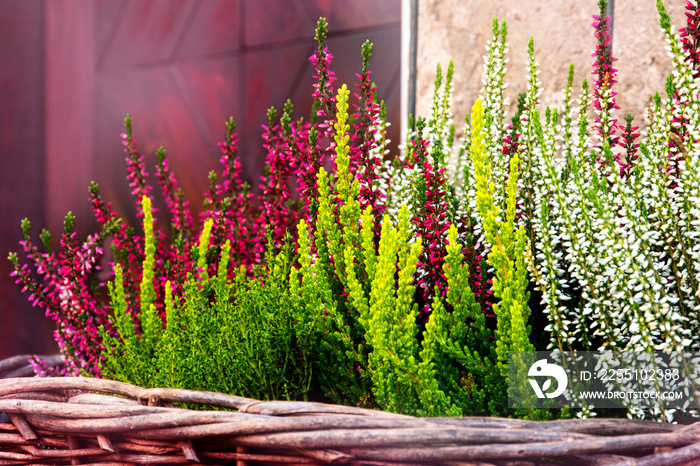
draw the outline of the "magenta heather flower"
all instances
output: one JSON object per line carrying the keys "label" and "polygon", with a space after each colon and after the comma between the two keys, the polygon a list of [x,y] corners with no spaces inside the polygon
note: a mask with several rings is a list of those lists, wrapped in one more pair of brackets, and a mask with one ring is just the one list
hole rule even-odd
{"label": "magenta heather flower", "polygon": [[691,59],[695,66],[695,78],[700,77],[700,54],[698,50],[698,45],[700,45],[700,6],[697,2],[686,1],[685,14],[687,23],[685,28],[680,28],[679,31],[682,42],[683,49]]}
{"label": "magenta heather flower", "polygon": [[353,125],[355,131],[351,138],[356,144],[351,146],[350,155],[350,168],[356,170],[360,188],[359,199],[362,210],[370,204],[377,217],[381,216],[385,209],[383,201],[386,196],[376,186],[376,182],[380,177],[383,155],[376,152],[377,145],[375,136],[378,130],[378,121],[380,117],[380,106],[376,101],[376,89],[370,80],[371,72],[368,68],[368,62],[372,54],[372,44],[367,40],[363,45],[362,51],[363,57],[363,69],[361,74],[356,74],[361,83],[356,85],[359,91],[355,96],[359,101],[359,105],[354,103],[356,113],[352,116],[357,120]]}
{"label": "magenta heather flower", "polygon": [[506,134],[502,140],[502,154],[507,155],[509,160],[513,155],[519,152],[519,144],[522,134],[515,129],[511,123],[508,127]]}
{"label": "magenta heather flower", "polygon": [[625,116],[626,125],[622,132],[620,144],[623,148],[625,152],[625,163],[620,168],[620,174],[625,180],[631,176],[631,170],[635,165],[638,158],[637,152],[640,144],[635,141],[641,134],[636,132],[639,128],[638,126],[632,126],[633,117],[630,113]]}
{"label": "magenta heather flower", "polygon": [[58,363],[57,365],[57,361],[50,361],[54,357],[50,357],[45,359],[35,355],[29,359],[29,362],[37,376],[41,377],[70,376],[69,370],[66,364]]}
{"label": "magenta heather flower", "polygon": [[[128,172],[127,177],[129,179],[132,190],[132,194],[139,200],[144,196],[148,196],[152,187],[148,185],[147,180],[148,174],[145,170],[144,156],[139,154],[132,136],[132,131],[131,118],[128,114],[125,120],[126,132],[120,135],[123,140],[123,144],[125,148],[127,167]],[[142,216],[141,206],[137,204],[138,216]]]}
{"label": "magenta heather flower", "polygon": [[179,187],[173,172],[170,171],[167,160],[165,156],[165,150],[161,147],[157,152],[158,162],[156,166],[156,172],[158,176],[158,182],[160,186],[172,220],[171,226],[175,235],[185,234],[192,231],[194,226],[193,217],[189,207],[189,202],[184,200],[182,191]]}
{"label": "magenta heather flower", "polygon": [[522,137],[522,122],[528,118],[523,114],[526,109],[526,93],[521,93],[518,98],[518,100],[515,114],[512,118],[511,123],[508,127],[506,134],[502,140],[502,154],[507,156],[508,162],[517,153],[521,153],[521,143],[520,141]]}
{"label": "magenta heather flower", "polygon": [[99,234],[90,235],[82,245],[75,239],[76,233],[72,231],[74,218],[69,213],[65,220],[65,231],[60,242],[61,249],[59,253],[52,252],[50,235],[45,230],[40,237],[47,252],[40,252],[30,239],[30,223],[25,219],[22,223],[24,239],[21,243],[28,258],[34,262],[37,275],[43,280],[39,283],[32,275],[27,264],[20,265],[16,254],[9,255],[15,269],[12,275],[17,277],[16,283],[23,284],[23,291],[31,291],[30,300],[35,306],[44,308],[46,315],[56,322],[55,337],[63,354],[66,358],[66,372],[74,375],[83,372],[95,375],[100,373],[98,363],[102,349],[100,334],[101,325],[108,332],[112,332],[112,327],[108,319],[106,306],[99,300],[101,286],[96,279],[96,274],[99,270],[99,260],[103,254],[101,245],[110,230],[104,230]]}
{"label": "magenta heather flower", "polygon": [[212,179],[212,187],[207,202],[207,211],[202,214],[202,223],[206,220],[208,212],[215,216],[215,223],[212,233],[213,243],[223,244],[227,239],[231,241],[231,257],[234,262],[244,266],[251,272],[253,265],[262,263],[263,251],[261,240],[264,234],[261,228],[257,212],[254,206],[253,196],[248,185],[241,180],[241,166],[240,159],[237,154],[238,144],[238,137],[234,131],[236,126],[232,118],[226,123],[227,131],[225,141],[219,144],[222,152],[220,162],[223,168],[221,179],[221,184],[216,184],[216,179]]}
{"label": "magenta heather flower", "polygon": [[[599,153],[597,163],[605,163],[603,155],[603,148],[606,142],[611,149],[618,145],[619,137],[615,135],[618,128],[616,119],[612,118],[613,111],[620,108],[615,102],[616,93],[612,87],[617,83],[616,78],[618,70],[613,67],[613,62],[618,60],[612,56],[612,35],[608,32],[611,30],[609,23],[611,18],[603,16],[607,5],[607,0],[599,0],[600,15],[594,15],[595,22],[591,23],[595,30],[595,36],[597,40],[596,50],[592,56],[596,59],[593,64],[594,85],[593,90],[593,103],[596,114],[594,122],[594,127],[598,134],[599,140],[597,146]],[[621,166],[625,163],[619,159],[619,154],[615,154],[615,159]]]}
{"label": "magenta heather flower", "polygon": [[273,247],[277,248],[281,246],[286,232],[291,231],[296,222],[296,214],[290,207],[292,196],[291,190],[288,184],[288,178],[296,175],[299,151],[299,147],[296,142],[297,136],[292,124],[290,115],[292,110],[291,102],[288,101],[279,125],[275,124],[276,112],[272,107],[268,113],[269,125],[264,127],[264,146],[268,152],[265,167],[265,174],[260,178],[262,190],[260,200],[262,207],[262,227],[273,243]]}
{"label": "magenta heather flower", "polygon": [[416,173],[414,183],[414,214],[412,221],[416,229],[416,234],[423,238],[423,247],[418,265],[418,277],[417,284],[423,295],[424,304],[422,311],[426,314],[430,309],[434,293],[444,297],[446,289],[446,279],[444,275],[443,267],[446,250],[447,232],[451,223],[448,219],[447,214],[449,206],[444,188],[446,181],[445,168],[438,166],[435,162],[431,163],[431,158],[428,151],[429,141],[422,139],[422,134],[425,123],[424,119],[419,119],[417,123],[418,140],[413,141],[412,156],[408,168],[416,168]]}
{"label": "magenta heather flower", "polygon": [[324,158],[323,153],[320,149],[318,139],[318,130],[314,127],[307,124],[304,128],[298,131],[299,157],[297,169],[297,177],[298,191],[300,199],[303,203],[300,207],[300,218],[302,217],[306,220],[307,224],[311,224],[316,217],[318,206],[318,187],[317,174],[319,170],[323,165]]}
{"label": "magenta heather flower", "polygon": [[335,146],[333,139],[333,125],[331,121],[335,119],[336,110],[335,106],[336,98],[333,82],[337,80],[334,72],[330,70],[330,66],[333,56],[325,45],[325,41],[327,36],[327,23],[324,18],[320,18],[317,25],[315,40],[317,41],[318,45],[317,49],[309,59],[315,69],[316,73],[313,78],[317,81],[313,86],[315,90],[312,95],[316,100],[316,104],[317,128],[322,139],[327,142],[326,152],[332,154]]}
{"label": "magenta heather flower", "polygon": [[423,138],[426,122],[422,117],[416,120],[416,136],[410,141],[411,149],[405,160],[398,160],[399,165],[411,173],[412,209],[414,213],[411,219],[416,235],[421,237],[423,246],[416,273],[416,284],[420,292],[421,312],[424,318],[429,315],[434,297],[445,297],[447,290],[447,282],[443,268],[445,261],[449,227],[454,224],[457,228],[465,259],[470,271],[469,282],[470,288],[486,314],[490,314],[492,296],[491,287],[484,258],[475,249],[473,226],[467,213],[461,213],[458,205],[459,201],[454,194],[448,181],[441,141],[431,142]]}

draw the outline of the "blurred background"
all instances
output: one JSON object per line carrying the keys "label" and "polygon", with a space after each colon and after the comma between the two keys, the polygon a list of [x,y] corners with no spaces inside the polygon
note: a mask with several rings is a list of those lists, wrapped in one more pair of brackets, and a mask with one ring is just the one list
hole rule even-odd
{"label": "blurred background", "polygon": [[[244,178],[255,186],[265,163],[261,137],[268,107],[281,108],[289,97],[295,106],[295,117],[309,117],[312,103],[313,68],[308,60],[315,48],[314,31],[319,15],[329,21],[328,47],[335,58],[332,67],[341,82],[352,87],[361,68],[361,45],[367,38],[375,44],[370,66],[380,99],[386,100],[391,141],[399,143],[413,91],[416,114],[428,116],[436,63],[455,62],[454,112],[458,132],[482,85],[484,55],[494,16],[508,22],[510,49],[506,92],[512,104],[526,87],[527,40],[533,35],[544,89],[542,103],[559,106],[569,64],[575,63],[575,95],[585,77],[589,79],[595,43],[591,15],[598,13],[597,0],[32,0],[0,0],[0,359],[20,353],[51,353],[57,350],[51,335],[52,325],[40,309],[32,308],[12,278],[8,252],[20,250],[21,218],[30,218],[35,239],[43,227],[51,230],[57,243],[65,214],[72,210],[80,238],[96,228],[88,200],[88,186],[93,179],[100,185],[101,193],[132,225],[136,224],[135,205],[128,186],[120,135],[127,112],[133,117],[134,136],[152,174],[156,149],[162,144],[191,206],[200,206],[208,184],[207,173],[218,168],[219,143],[225,135],[224,121],[231,115],[236,120]],[[610,0],[609,13],[613,18],[613,53],[618,59],[618,120],[629,111],[643,127],[643,112],[650,94],[662,90],[671,67],[654,0]],[[675,28],[684,27],[683,0],[665,0]],[[409,40],[412,31],[418,41],[412,53]],[[418,15],[409,15],[414,1]]]}

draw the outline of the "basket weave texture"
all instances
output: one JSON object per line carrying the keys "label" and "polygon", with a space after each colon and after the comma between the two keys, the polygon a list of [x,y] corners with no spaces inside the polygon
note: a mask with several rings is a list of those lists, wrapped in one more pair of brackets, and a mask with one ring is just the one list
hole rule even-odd
{"label": "basket weave texture", "polygon": [[[261,401],[217,393],[172,389],[145,389],[115,381],[79,377],[31,378],[0,379],[0,412],[6,413],[5,422],[0,421],[0,465],[18,464],[80,464],[103,465],[152,464],[349,464],[364,465],[429,464],[464,465],[611,464],[646,465],[700,464],[700,423],[685,426],[623,419],[599,419],[540,422],[498,418],[420,418],[359,408],[308,402]],[[174,403],[202,404],[209,410],[195,410],[173,407]]]}

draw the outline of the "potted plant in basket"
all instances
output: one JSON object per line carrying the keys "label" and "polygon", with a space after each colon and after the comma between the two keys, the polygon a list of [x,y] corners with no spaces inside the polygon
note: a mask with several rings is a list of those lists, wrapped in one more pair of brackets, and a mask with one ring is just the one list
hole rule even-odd
{"label": "potted plant in basket", "polygon": [[[271,108],[263,137],[268,159],[258,195],[241,182],[234,119],[229,120],[221,158],[222,174],[211,174],[203,212],[195,218],[179,190],[163,149],[158,150],[155,171],[171,225],[157,224],[144,157],[138,152],[128,116],[123,136],[129,179],[144,224],[137,228],[124,224],[92,184],[89,197],[101,230],[81,242],[75,238],[69,213],[58,252],[52,252],[50,233],[42,232],[43,251],[30,240],[28,220],[23,222],[23,248],[44,280],[38,281],[13,253],[16,278],[56,323],[56,338],[66,359],[64,374],[110,379],[146,388],[161,387],[223,393],[251,399],[320,401],[419,416],[505,415],[542,419],[571,416],[570,409],[508,408],[509,354],[547,349],[533,345],[544,336],[549,348],[561,351],[694,351],[697,345],[698,204],[699,174],[695,154],[698,137],[696,45],[698,6],[688,2],[688,27],[676,35],[661,3],[657,3],[674,62],[665,100],[657,94],[648,112],[649,129],[641,140],[629,115],[624,126],[613,119],[615,71],[602,0],[594,25],[598,42],[592,87],[584,80],[579,100],[573,100],[573,66],[561,109],[539,109],[540,84],[532,39],[529,45],[528,91],[520,97],[510,125],[506,121],[505,79],[506,25],[494,20],[494,37],[487,50],[483,96],[474,105],[459,142],[450,116],[453,66],[437,70],[430,117],[414,119],[401,152],[388,158],[385,113],[370,78],[371,43],[362,46],[363,67],[353,96],[345,84],[336,90],[324,19],[319,20],[314,54],[316,113],[311,121],[294,120],[292,103],[285,104],[281,117]],[[106,239],[111,239],[111,276],[105,284],[95,278]],[[675,409],[646,409],[632,403],[625,405],[631,415],[673,419]],[[666,447],[693,443],[670,427]],[[32,360],[37,372],[46,376],[53,371],[37,358]],[[575,413],[586,418],[595,413],[585,401]],[[530,300],[535,289],[542,303]]]}

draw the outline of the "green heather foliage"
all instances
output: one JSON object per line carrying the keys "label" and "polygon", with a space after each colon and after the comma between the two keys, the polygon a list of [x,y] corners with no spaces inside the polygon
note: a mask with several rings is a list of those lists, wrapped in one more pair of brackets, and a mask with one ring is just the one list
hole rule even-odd
{"label": "green heather foliage", "polygon": [[[265,268],[256,275],[263,278],[249,278],[244,269],[239,269],[232,281],[226,278],[230,257],[230,242],[224,244],[216,275],[210,277],[205,268],[213,219],[205,223],[196,251],[197,270],[189,273],[182,299],[174,299],[170,282],[166,284],[165,306],[168,326],[164,329],[152,302],[140,315],[141,336],[136,336],[134,323],[126,312],[121,266],[115,265],[115,278],[109,287],[120,340],[103,333],[108,348],[106,357],[100,365],[105,377],[150,387],[162,386],[224,392],[260,399],[303,399],[309,391],[311,382],[310,357],[299,344],[307,340],[306,329],[311,328],[302,316],[295,315],[290,299],[288,278],[292,262],[291,242],[288,236],[281,251],[277,255],[268,254]],[[147,226],[152,220],[150,202],[144,196],[143,210],[147,244],[153,239]],[[148,253],[143,268],[147,271],[149,258]]]}

